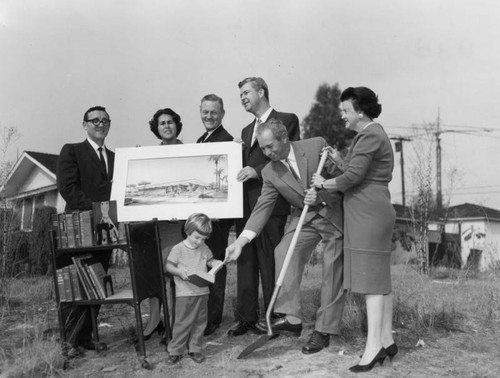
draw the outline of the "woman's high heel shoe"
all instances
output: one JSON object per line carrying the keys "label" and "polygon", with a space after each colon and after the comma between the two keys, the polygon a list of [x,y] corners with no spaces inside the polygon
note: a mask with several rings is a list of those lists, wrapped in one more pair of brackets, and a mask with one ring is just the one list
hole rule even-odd
{"label": "woman's high heel shoe", "polygon": [[392,344],[386,348],[385,347],[387,355],[391,361],[393,361],[392,360],[398,352],[398,348],[396,344],[394,343]]}
{"label": "woman's high heel shoe", "polygon": [[148,334],[143,336],[144,341],[149,340],[154,333],[157,332],[160,336],[165,329],[163,322],[160,319],[160,321],[153,331],[152,332]]}
{"label": "woman's high heel shoe", "polygon": [[387,352],[386,352],[385,348],[381,348],[380,350],[374,358],[369,364],[365,365],[356,365],[349,368],[350,371],[355,373],[362,372],[366,372],[372,370],[372,369],[378,362],[382,366],[384,361],[387,356]]}

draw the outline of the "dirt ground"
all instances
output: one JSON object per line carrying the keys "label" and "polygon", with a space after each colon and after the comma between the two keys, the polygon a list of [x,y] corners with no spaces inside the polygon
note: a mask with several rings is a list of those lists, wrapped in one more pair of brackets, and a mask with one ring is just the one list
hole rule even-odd
{"label": "dirt ground", "polygon": [[[245,359],[236,359],[242,350],[261,336],[250,334],[238,337],[227,337],[227,332],[234,324],[233,312],[235,288],[231,285],[227,289],[226,309],[222,325],[213,335],[207,337],[206,354],[207,360],[199,365],[186,356],[174,367],[165,364],[167,354],[164,346],[159,343],[160,337],[156,334],[146,342],[146,356],[153,369],[149,370],[142,368],[132,342],[134,321],[133,309],[126,305],[103,306],[99,317],[101,341],[107,343],[109,349],[103,352],[87,351],[84,357],[70,361],[63,375],[71,377],[227,377],[233,378],[246,377],[347,377],[356,375],[349,372],[348,368],[357,363],[363,347],[364,338],[344,339],[341,348],[332,346],[316,354],[306,355],[301,352],[301,348],[307,341],[313,329],[314,307],[308,311],[302,334],[299,338],[282,335],[268,342]],[[382,367],[378,366],[363,377],[500,377],[500,322],[479,327],[480,321],[474,321],[474,314],[470,314],[470,321],[459,330],[451,332],[437,331],[423,340],[423,344],[417,346],[418,340],[411,331],[401,327],[395,329],[395,339],[401,351],[391,363],[387,360]],[[1,326],[0,349],[17,340],[23,340],[23,336],[33,324],[23,323],[23,319],[39,319],[40,323],[48,321],[57,333],[55,302],[51,301],[32,310],[39,315],[27,314],[25,307],[14,308]],[[235,267],[230,267],[228,274],[229,282],[234,282]],[[317,294],[317,290],[312,289],[301,294],[307,298]]]}
{"label": "dirt ground", "polygon": [[[148,360],[153,366],[152,370],[143,369],[136,358],[133,346],[125,339],[110,335],[104,338],[108,341],[108,351],[101,353],[87,352],[85,357],[74,361],[68,374],[73,377],[230,377],[345,377],[356,375],[349,372],[348,368],[358,362],[358,357],[363,345],[352,345],[348,342],[340,349],[332,347],[312,355],[304,355],[301,351],[301,347],[307,340],[312,329],[312,324],[307,325],[300,338],[281,336],[266,343],[262,348],[255,351],[245,359],[238,361],[237,356],[248,345],[257,339],[258,335],[246,335],[232,339],[225,334],[232,324],[225,323],[216,333],[207,338],[206,361],[200,365],[188,358],[182,359],[180,363],[172,367],[165,364],[166,356],[165,347],[159,344],[159,336],[153,336],[146,344]],[[479,331],[475,334],[451,333],[428,342],[422,348],[411,345],[400,345],[400,352],[392,363],[386,361],[383,367],[377,367],[362,376],[369,377],[498,377],[500,373],[500,345],[497,336]]]}
{"label": "dirt ground", "polygon": [[[247,377],[341,377],[356,376],[347,369],[357,363],[364,346],[364,339],[344,339],[341,348],[332,346],[316,354],[306,355],[300,350],[308,340],[313,330],[314,309],[310,309],[300,338],[283,335],[269,341],[261,348],[253,352],[245,359],[236,359],[242,350],[262,336],[253,334],[236,337],[227,337],[227,331],[235,324],[232,312],[235,291],[234,287],[228,287],[225,313],[222,325],[213,335],[207,337],[206,354],[207,360],[199,365],[186,356],[174,367],[165,364],[167,354],[164,345],[159,344],[160,338],[157,334],[146,342],[147,359],[152,366],[152,370],[141,369],[130,335],[124,330],[133,326],[133,313],[131,308],[114,306],[104,312],[101,321],[112,327],[101,327],[101,340],[108,344],[108,350],[99,354],[92,351],[87,352],[84,358],[72,361],[68,374],[73,377],[228,377],[232,378]],[[474,322],[470,322],[458,332],[437,331],[425,339],[422,346],[417,346],[419,340],[403,327],[395,330],[395,339],[401,351],[391,363],[387,360],[382,367],[377,367],[362,376],[374,377],[500,377],[500,327],[480,327]],[[228,273],[228,282],[234,282],[235,266],[230,266]],[[303,297],[317,294],[315,290],[304,292]]]}

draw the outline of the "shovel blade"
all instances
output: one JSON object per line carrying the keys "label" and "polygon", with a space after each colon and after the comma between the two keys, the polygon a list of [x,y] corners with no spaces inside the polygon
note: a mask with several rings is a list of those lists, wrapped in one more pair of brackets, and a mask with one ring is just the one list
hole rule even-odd
{"label": "shovel blade", "polygon": [[246,357],[251,353],[257,349],[263,346],[270,340],[275,338],[279,336],[279,334],[272,334],[270,335],[266,334],[261,336],[255,341],[244,349],[237,358],[238,359],[242,359]]}

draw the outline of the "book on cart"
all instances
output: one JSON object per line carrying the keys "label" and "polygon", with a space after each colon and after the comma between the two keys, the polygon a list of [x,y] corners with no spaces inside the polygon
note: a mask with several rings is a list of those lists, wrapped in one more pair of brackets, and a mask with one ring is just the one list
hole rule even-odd
{"label": "book on cart", "polygon": [[96,245],[94,234],[94,219],[92,210],[85,211],[76,211],[69,213],[62,213],[52,216],[52,228],[55,233],[55,243],[58,248],[71,248],[88,247]]}
{"label": "book on cart", "polygon": [[93,212],[91,209],[86,211],[82,211],[79,213],[80,223],[80,241],[82,247],[95,246],[94,227],[94,223]]}
{"label": "book on cart", "polygon": [[63,269],[64,268],[61,268],[56,270],[57,283],[59,295],[59,298],[60,302],[67,302],[66,296],[66,292],[64,284]]}
{"label": "book on cart", "polygon": [[88,254],[82,256],[72,257],[75,267],[76,265],[77,274],[82,284],[85,293],[87,298],[92,300],[99,299],[99,296],[86,266],[82,261],[88,258],[92,258],[92,255]]}
{"label": "book on cart", "polygon": [[72,285],[71,281],[70,270],[69,266],[66,266],[62,268],[63,279],[63,283],[65,294],[65,299],[68,301],[74,301]]}
{"label": "book on cart", "polygon": [[71,264],[70,266],[69,264],[69,271],[71,279],[71,284],[73,293],[74,301],[79,300],[86,299],[82,294],[82,286],[78,275],[76,266],[75,264]]}
{"label": "book on cart", "polygon": [[68,248],[72,248],[76,247],[75,237],[72,214],[70,213],[65,213],[64,216],[65,225],[67,240],[67,244]]}
{"label": "book on cart", "polygon": [[60,243],[61,248],[67,248],[68,246],[67,234],[66,229],[65,214],[61,212],[58,216],[59,229]]}
{"label": "book on cart", "polygon": [[71,213],[71,214],[73,230],[74,235],[75,247],[80,247],[81,245],[81,235],[80,216],[79,211],[75,211]]}
{"label": "book on cart", "polygon": [[94,258],[90,258],[83,261],[84,264],[86,264],[88,270],[92,281],[95,287],[100,299],[105,299],[107,295],[106,294],[105,285],[104,281],[106,276],[106,273],[101,263]]}

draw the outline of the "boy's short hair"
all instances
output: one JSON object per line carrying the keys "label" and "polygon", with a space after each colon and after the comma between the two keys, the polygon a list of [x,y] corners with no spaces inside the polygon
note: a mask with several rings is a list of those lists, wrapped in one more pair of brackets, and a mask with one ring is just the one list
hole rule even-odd
{"label": "boy's short hair", "polygon": [[212,230],[212,224],[210,218],[206,215],[202,213],[194,213],[189,216],[185,223],[184,228],[186,235],[189,235],[196,231],[202,235],[207,237],[211,234]]}

